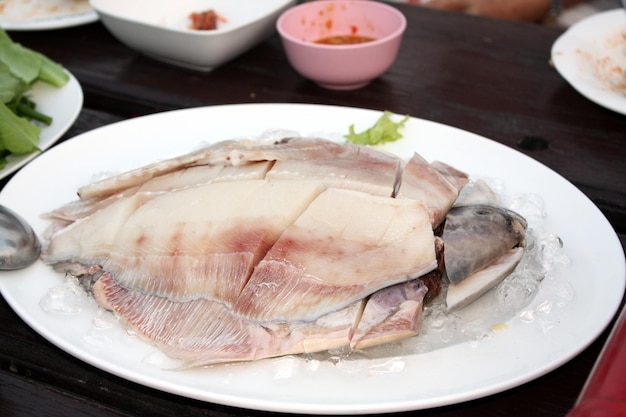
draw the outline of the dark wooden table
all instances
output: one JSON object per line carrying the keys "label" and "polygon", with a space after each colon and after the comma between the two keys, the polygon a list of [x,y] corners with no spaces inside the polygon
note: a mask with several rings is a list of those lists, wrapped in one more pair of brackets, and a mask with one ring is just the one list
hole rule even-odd
{"label": "dark wooden table", "polygon": [[[16,41],[44,53],[66,66],[79,79],[85,94],[85,105],[78,119],[63,139],[121,119],[167,110],[218,104],[266,102],[301,102],[373,108],[437,121],[483,135],[523,152],[559,172],[596,203],[615,228],[623,244],[626,240],[626,117],[596,105],[573,90],[550,64],[550,47],[562,31],[555,28],[446,13],[399,5],[410,23],[396,64],[385,74],[365,88],[354,91],[327,91],[298,76],[286,61],[277,35],[211,73],[194,72],[151,60],[123,46],[99,23],[52,31],[10,33]],[[145,388],[89,366],[53,346],[24,324],[0,297],[0,412],[5,416],[242,416],[271,414],[201,402]],[[564,416],[572,407],[608,335],[608,328],[596,342],[565,365],[534,381],[490,397],[441,408],[411,412],[411,416],[520,416],[547,417]]]}

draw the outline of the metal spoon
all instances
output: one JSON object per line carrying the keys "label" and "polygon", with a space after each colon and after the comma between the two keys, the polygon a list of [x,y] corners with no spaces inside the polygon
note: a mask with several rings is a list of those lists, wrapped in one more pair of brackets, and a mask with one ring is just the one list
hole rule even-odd
{"label": "metal spoon", "polygon": [[41,250],[40,242],[37,236],[29,224],[20,216],[6,207],[0,205],[0,270],[15,270],[24,268],[35,262],[39,257]]}

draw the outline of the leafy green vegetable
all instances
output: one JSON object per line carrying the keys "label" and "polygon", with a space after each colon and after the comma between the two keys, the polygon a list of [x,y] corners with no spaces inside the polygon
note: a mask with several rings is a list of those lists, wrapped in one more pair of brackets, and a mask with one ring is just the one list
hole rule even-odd
{"label": "leafy green vegetable", "polygon": [[37,150],[38,140],[40,131],[39,127],[31,123],[26,119],[15,114],[4,104],[0,104],[0,136],[0,149],[8,151],[15,154],[26,154]]}
{"label": "leafy green vegetable", "polygon": [[355,144],[373,145],[380,144],[387,142],[391,142],[402,138],[402,135],[399,131],[404,125],[409,118],[408,114],[400,122],[395,122],[391,119],[392,113],[388,111],[385,111],[375,124],[374,126],[360,133],[356,133],[352,124],[349,128],[349,134],[343,136]]}
{"label": "leafy green vegetable", "polygon": [[37,80],[41,66],[41,59],[37,55],[20,45],[3,36],[0,40],[0,61],[7,65],[13,75],[25,83],[30,84]]}
{"label": "leafy green vegetable", "polygon": [[59,88],[66,84],[69,80],[69,75],[66,73],[61,65],[53,61],[41,54],[33,51],[41,60],[41,66],[39,74],[39,80],[48,83],[55,87]]}
{"label": "leafy green vegetable", "polygon": [[57,88],[63,87],[69,80],[69,76],[64,70],[62,66],[39,53],[14,42],[4,30],[0,28],[0,170],[6,165],[6,157],[10,154],[26,154],[38,150],[39,137],[41,130],[37,123],[49,125],[53,122],[51,117],[40,112],[36,108],[36,104],[25,95],[37,81],[45,82]]}
{"label": "leafy green vegetable", "polygon": [[0,61],[0,102],[4,103],[8,103],[12,101],[17,97],[21,96],[24,89],[24,84],[18,79],[12,75],[8,66]]}

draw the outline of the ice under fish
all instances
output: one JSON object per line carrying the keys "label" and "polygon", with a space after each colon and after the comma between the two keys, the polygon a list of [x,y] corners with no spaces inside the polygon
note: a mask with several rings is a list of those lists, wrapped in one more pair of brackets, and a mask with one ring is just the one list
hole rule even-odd
{"label": "ice under fish", "polygon": [[57,270],[85,279],[100,306],[113,311],[122,323],[171,356],[193,366],[232,361],[246,361],[289,354],[321,351],[341,346],[360,349],[412,336],[419,332],[424,303],[440,292],[446,245],[436,233],[468,180],[468,175],[442,162],[428,162],[418,154],[408,161],[372,148],[315,138],[294,138],[272,143],[249,141],[224,141],[186,155],[161,161],[84,186],[78,190],[79,199],[45,215],[52,221],[41,258]]}

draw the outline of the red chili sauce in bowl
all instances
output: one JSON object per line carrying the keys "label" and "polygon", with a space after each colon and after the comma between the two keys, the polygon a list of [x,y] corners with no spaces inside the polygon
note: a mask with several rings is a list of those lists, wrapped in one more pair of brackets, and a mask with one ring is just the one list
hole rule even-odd
{"label": "red chili sauce in bowl", "polygon": [[357,44],[374,41],[376,39],[369,37],[357,35],[336,35],[322,38],[314,41],[314,43],[333,45],[344,45]]}

